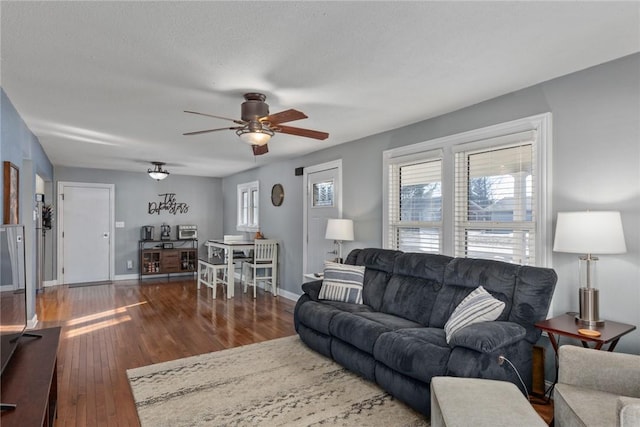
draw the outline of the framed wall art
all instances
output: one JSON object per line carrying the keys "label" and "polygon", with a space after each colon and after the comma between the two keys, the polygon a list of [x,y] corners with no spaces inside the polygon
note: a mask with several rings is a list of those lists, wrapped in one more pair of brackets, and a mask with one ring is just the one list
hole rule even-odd
{"label": "framed wall art", "polygon": [[19,224],[19,168],[10,162],[5,161],[3,165],[4,169],[4,173],[3,178],[4,178],[3,205],[4,209],[3,222],[5,224]]}

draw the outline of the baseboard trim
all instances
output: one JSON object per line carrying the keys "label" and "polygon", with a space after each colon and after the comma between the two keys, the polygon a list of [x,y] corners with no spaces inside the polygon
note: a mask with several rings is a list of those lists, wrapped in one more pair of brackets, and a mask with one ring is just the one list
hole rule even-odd
{"label": "baseboard trim", "polygon": [[37,325],[38,321],[37,314],[34,314],[33,318],[28,320],[27,323],[26,329],[34,329]]}
{"label": "baseboard trim", "polygon": [[293,300],[291,301],[296,301],[302,296],[286,290],[280,289],[278,291],[278,295],[286,299]]}
{"label": "baseboard trim", "polygon": [[[137,280],[139,277],[140,276],[136,273],[132,273],[134,274],[130,274],[116,275],[115,276],[113,280],[114,281],[133,280]],[[155,277],[156,275],[152,276],[148,276],[151,277]]]}
{"label": "baseboard trim", "polygon": [[[282,289],[278,289],[278,295],[282,297],[293,301],[297,301],[301,295]],[[128,274],[116,275],[113,280],[114,281],[139,280],[137,279],[141,278],[138,273]],[[57,280],[53,280],[44,282],[44,287],[58,286]],[[157,275],[146,275],[142,278],[158,278],[165,277],[167,274],[159,274]],[[192,275],[195,273],[185,273],[181,274],[173,274],[170,276],[183,276]],[[235,278],[239,280],[239,274],[235,274]],[[264,288],[260,283],[259,288]]]}

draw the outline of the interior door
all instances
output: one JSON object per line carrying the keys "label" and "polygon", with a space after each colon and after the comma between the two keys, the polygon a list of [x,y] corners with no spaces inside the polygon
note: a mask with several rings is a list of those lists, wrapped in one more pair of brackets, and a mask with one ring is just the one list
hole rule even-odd
{"label": "interior door", "polygon": [[64,183],[59,191],[61,210],[60,214],[59,235],[61,242],[59,277],[64,284],[105,281],[111,280],[112,262],[112,239],[113,185],[107,184],[100,184]]}
{"label": "interior door", "polygon": [[337,255],[330,253],[335,249],[332,241],[325,239],[326,226],[328,218],[341,218],[342,214],[341,192],[341,162],[331,162],[331,163],[311,168],[305,172],[306,177],[305,214],[306,219],[305,236],[304,273],[314,273],[323,271],[325,260],[334,259]]}

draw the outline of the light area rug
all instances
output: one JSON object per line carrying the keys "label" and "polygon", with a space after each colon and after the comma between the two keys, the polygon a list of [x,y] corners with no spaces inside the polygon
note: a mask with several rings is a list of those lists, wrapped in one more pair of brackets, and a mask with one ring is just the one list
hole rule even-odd
{"label": "light area rug", "polygon": [[128,370],[127,373],[142,426],[303,426],[323,425],[362,426],[429,426],[429,420],[391,396],[376,385],[350,372],[338,364],[308,348],[297,336],[293,336]]}

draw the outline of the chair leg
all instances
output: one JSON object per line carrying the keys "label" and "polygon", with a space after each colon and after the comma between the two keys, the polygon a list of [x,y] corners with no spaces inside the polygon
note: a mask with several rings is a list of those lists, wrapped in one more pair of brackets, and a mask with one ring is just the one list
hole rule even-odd
{"label": "chair leg", "polygon": [[226,299],[230,299],[231,298],[229,288],[229,287],[234,285],[232,280],[230,284],[229,271],[228,266],[224,266],[223,275],[223,279],[222,284],[224,288]]}
{"label": "chair leg", "polygon": [[216,300],[217,288],[217,270],[213,267],[209,266],[208,268],[207,266],[207,279],[210,284],[211,284],[212,292],[212,298]]}
{"label": "chair leg", "polygon": [[253,272],[253,296],[254,300],[256,297],[257,291],[256,293],[257,285],[257,269],[258,268],[254,267]]}
{"label": "chair leg", "polygon": [[246,266],[243,262],[241,269],[241,282],[243,285],[243,292],[245,293],[247,292],[248,282],[245,280],[243,283],[242,278],[244,273],[245,267]]}

